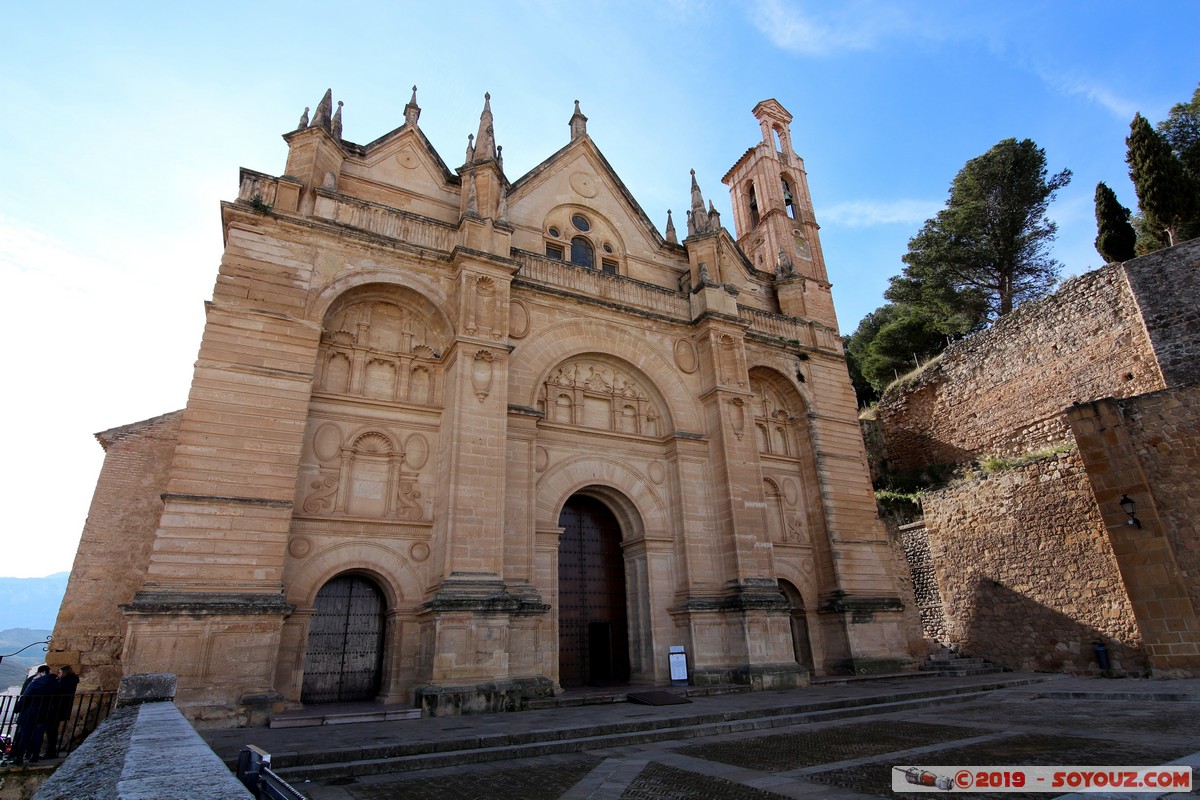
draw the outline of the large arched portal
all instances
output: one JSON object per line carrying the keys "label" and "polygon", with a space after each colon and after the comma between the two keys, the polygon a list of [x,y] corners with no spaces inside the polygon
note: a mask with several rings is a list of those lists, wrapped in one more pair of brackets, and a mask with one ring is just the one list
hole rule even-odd
{"label": "large arched portal", "polygon": [[301,700],[305,703],[348,702],[374,699],[380,691],[385,622],[385,604],[383,594],[373,582],[363,576],[351,574],[335,577],[323,586],[316,596],[307,644]]}
{"label": "large arched portal", "polygon": [[560,539],[558,565],[559,679],[563,687],[625,683],[630,679],[630,668],[625,574],[620,525],[612,511],[602,501],[576,493],[565,503],[558,522],[563,531]]}

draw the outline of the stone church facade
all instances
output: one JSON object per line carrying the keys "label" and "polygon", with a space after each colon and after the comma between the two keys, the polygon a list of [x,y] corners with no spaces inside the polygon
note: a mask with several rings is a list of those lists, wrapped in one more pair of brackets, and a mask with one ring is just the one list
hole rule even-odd
{"label": "stone church facade", "polygon": [[900,598],[899,571],[877,515],[803,163],[791,147],[790,114],[774,99],[753,108],[762,136],[722,178],[732,194],[735,237],[692,179],[686,236],[680,241],[669,212],[661,235],[592,141],[577,103],[566,146],[515,181],[506,176],[488,99],[461,166],[451,170],[423,134],[415,88],[402,125],[366,146],[344,141],[330,95],[285,138],[290,154],[279,178],[243,169],[238,200],[221,204],[225,247],[185,410],[97,435],[107,455],[55,635],[54,661],[79,664],[94,686],[137,672],[175,672],[185,713],[209,724],[259,723],[273,710],[331,701],[371,700],[418,705],[431,715],[505,709],[574,685],[669,683],[668,650],[682,645],[695,684],[744,683],[760,688],[803,686],[811,675],[909,668],[918,634]]}

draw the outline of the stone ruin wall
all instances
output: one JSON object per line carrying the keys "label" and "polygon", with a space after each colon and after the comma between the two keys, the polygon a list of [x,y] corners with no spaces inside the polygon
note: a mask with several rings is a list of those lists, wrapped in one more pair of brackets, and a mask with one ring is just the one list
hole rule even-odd
{"label": "stone ruin wall", "polygon": [[80,690],[115,690],[123,675],[122,656],[126,623],[118,604],[129,603],[143,584],[163,505],[161,498],[179,434],[182,412],[176,412],[97,434],[105,449],[105,456],[64,597],[58,615],[47,661],[54,666],[69,664],[80,674]]}
{"label": "stone ruin wall", "polygon": [[[1077,451],[1068,451],[976,478],[959,481],[924,497],[926,531],[911,529],[908,544],[926,635],[948,648],[1018,670],[1098,673],[1092,645],[1098,639],[1107,645],[1114,667],[1136,675],[1146,670],[1140,636],[1103,521],[1096,509],[1092,490]],[[927,552],[928,568],[919,569],[922,553]],[[943,608],[942,619],[935,618],[939,599]]]}
{"label": "stone ruin wall", "polygon": [[881,456],[886,469],[893,472],[911,470],[934,464],[964,463],[986,454],[1019,455],[1071,440],[1062,412],[1074,402],[1110,396],[1125,397],[1163,388],[1164,383],[1122,265],[1111,265],[1066,282],[1055,295],[1022,306],[989,329],[952,345],[941,358],[913,379],[888,391],[878,404],[878,424],[886,446]]}

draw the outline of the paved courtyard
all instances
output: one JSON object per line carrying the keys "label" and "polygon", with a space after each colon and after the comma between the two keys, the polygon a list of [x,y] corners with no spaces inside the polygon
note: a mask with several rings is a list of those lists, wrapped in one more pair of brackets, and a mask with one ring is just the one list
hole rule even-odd
{"label": "paved courtyard", "polygon": [[[772,798],[856,798],[901,796],[891,790],[891,775],[896,765],[1092,765],[1153,766],[1176,762],[1200,767],[1200,692],[1192,693],[1192,682],[1132,681],[1085,681],[1071,679],[1032,686],[1003,689],[964,702],[952,700],[920,708],[709,737],[681,739],[415,771],[314,780],[297,786],[313,800],[388,800],[404,798],[469,798],[649,800],[656,799],[727,798],[731,800],[768,800]],[[1054,794],[994,794],[995,798],[1049,797]],[[325,727],[325,735],[337,738],[337,727]],[[1087,689],[1073,697],[1076,685]]]}

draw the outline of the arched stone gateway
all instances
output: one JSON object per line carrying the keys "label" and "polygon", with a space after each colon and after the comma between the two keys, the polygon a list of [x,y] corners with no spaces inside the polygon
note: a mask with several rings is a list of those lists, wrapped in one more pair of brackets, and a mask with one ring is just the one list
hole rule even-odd
{"label": "arched stone gateway", "polygon": [[622,555],[620,526],[613,512],[599,499],[576,493],[564,505],[559,522],[562,529],[558,557],[558,609],[560,684],[564,687],[626,683],[630,676],[629,641],[624,560]]}
{"label": "arched stone gateway", "polygon": [[336,577],[324,585],[318,593],[308,635],[301,700],[305,703],[345,702],[371,700],[378,695],[381,685],[385,622],[385,604],[383,594],[372,581],[360,575],[351,574]]}

